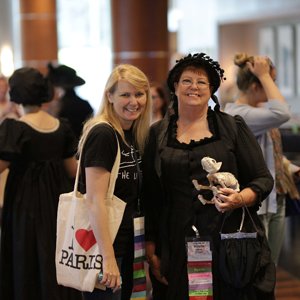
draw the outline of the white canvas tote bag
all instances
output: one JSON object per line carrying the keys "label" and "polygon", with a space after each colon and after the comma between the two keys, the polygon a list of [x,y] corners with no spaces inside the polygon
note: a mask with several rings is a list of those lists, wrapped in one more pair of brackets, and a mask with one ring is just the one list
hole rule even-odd
{"label": "white canvas tote bag", "polygon": [[[81,291],[93,291],[95,287],[105,289],[105,286],[100,286],[97,280],[97,275],[102,269],[102,256],[100,252],[90,224],[88,210],[86,204],[86,195],[81,194],[78,190],[78,184],[80,165],[80,157],[73,191],[69,193],[61,194],[59,199],[57,219],[56,258],[56,271],[58,284],[77,289]],[[108,214],[109,228],[112,241],[114,241],[123,217],[126,203],[117,197],[113,195],[115,184],[118,174],[120,162],[120,149],[118,139],[116,134],[118,147],[117,154],[110,176],[109,186],[106,199],[106,205]]]}

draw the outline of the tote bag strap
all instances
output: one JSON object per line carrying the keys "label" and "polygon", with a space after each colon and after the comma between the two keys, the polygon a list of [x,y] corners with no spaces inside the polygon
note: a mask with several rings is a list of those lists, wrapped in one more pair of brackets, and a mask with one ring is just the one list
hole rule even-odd
{"label": "tote bag strap", "polygon": [[[117,153],[115,161],[112,169],[111,172],[107,194],[107,198],[112,199],[113,193],[114,193],[115,183],[118,176],[119,167],[120,165],[121,155],[119,142],[117,134],[115,130],[111,125],[110,123],[103,121],[99,123],[97,123],[97,125],[103,123],[107,124],[113,128],[117,142]],[[82,151],[81,151],[79,156],[77,168],[75,181],[74,186],[74,192],[77,196],[80,194],[78,190],[78,186],[80,170],[81,159]],[[83,142],[82,150],[86,140],[86,138]]]}
{"label": "tote bag strap", "polygon": [[113,199],[114,189],[115,189],[115,185],[118,175],[120,163],[121,158],[121,154],[119,142],[118,137],[115,130],[114,130],[117,142],[117,153],[116,157],[110,176],[109,185],[107,193],[107,198],[109,199]]}

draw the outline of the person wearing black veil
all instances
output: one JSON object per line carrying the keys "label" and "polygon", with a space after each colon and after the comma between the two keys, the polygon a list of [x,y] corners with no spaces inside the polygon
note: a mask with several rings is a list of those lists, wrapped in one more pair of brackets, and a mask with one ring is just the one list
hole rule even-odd
{"label": "person wearing black veil", "polygon": [[[237,116],[233,117],[221,111],[216,93],[224,77],[224,71],[219,64],[204,53],[188,54],[178,61],[168,74],[167,83],[172,96],[173,108],[164,118],[151,126],[150,133],[143,157],[143,201],[145,212],[146,256],[149,264],[153,287],[153,300],[188,300],[189,296],[206,295],[206,299],[222,300],[237,299],[274,299],[275,267],[271,260],[270,251],[263,230],[263,226],[257,215],[257,211],[263,201],[271,191],[274,181],[264,161],[261,150],[254,136],[241,117]],[[240,261],[236,252],[227,255],[233,261],[232,265],[221,265],[222,257],[220,253],[220,233],[224,219],[228,218],[224,228],[225,232],[234,232],[239,228],[245,205],[247,207],[259,233],[260,238],[259,249],[246,248],[248,252],[242,253],[246,258]],[[241,189],[220,188],[217,195],[205,189],[199,191],[193,183],[195,179],[200,185],[209,186],[207,172],[202,168],[201,159],[208,156],[221,164],[220,172],[229,172],[235,176],[239,183]],[[190,258],[188,241],[196,236],[202,240],[211,257],[206,257],[207,263],[204,268],[199,256],[204,254],[200,251],[197,256],[200,269],[190,267],[196,264]],[[228,274],[228,270],[235,274],[245,271],[236,283]],[[249,217],[245,219],[245,230],[251,231],[253,226]],[[212,109],[208,104],[211,98],[216,104]]]}
{"label": "person wearing black veil", "polygon": [[48,66],[48,73],[47,75],[50,81],[56,89],[60,90],[59,94],[60,94],[57,104],[57,108],[55,113],[57,117],[68,119],[70,123],[73,130],[78,140],[81,135],[83,127],[84,122],[88,119],[93,116],[93,109],[89,103],[89,102],[85,100],[78,96],[75,90],[75,87],[85,84],[85,80],[79,77],[74,69],[68,66],[64,65],[60,65],[56,67],[49,63]]}

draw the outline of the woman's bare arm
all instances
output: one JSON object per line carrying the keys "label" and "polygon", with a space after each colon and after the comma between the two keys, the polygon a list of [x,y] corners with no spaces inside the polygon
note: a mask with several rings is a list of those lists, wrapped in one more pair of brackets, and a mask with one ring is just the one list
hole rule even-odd
{"label": "woman's bare arm", "polygon": [[9,167],[10,163],[10,162],[2,160],[0,160],[0,174],[6,169]]}
{"label": "woman's bare arm", "polygon": [[77,169],[77,165],[78,163],[76,159],[74,158],[76,157],[70,157],[72,158],[65,159],[64,162],[64,166],[67,173],[70,178],[75,178]]}
{"label": "woman's bare arm", "polygon": [[103,256],[103,278],[102,283],[111,288],[116,288],[120,286],[120,274],[115,257],[112,240],[110,236],[109,230],[107,210],[105,204],[105,200],[109,184],[110,174],[106,169],[99,167],[89,167],[85,169],[86,177],[86,195],[91,225],[100,250]]}

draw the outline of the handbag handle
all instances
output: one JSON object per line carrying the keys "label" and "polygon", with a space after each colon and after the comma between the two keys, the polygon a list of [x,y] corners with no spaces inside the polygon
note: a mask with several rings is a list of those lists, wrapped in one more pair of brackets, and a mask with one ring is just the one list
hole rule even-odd
{"label": "handbag handle", "polygon": [[[113,128],[116,137],[117,143],[117,153],[115,161],[111,171],[109,182],[109,185],[106,198],[111,199],[113,199],[113,196],[115,185],[116,180],[118,176],[118,172],[120,164],[121,156],[120,147],[118,137],[115,130],[114,129],[111,125],[111,124],[107,122],[102,121],[96,125],[103,123],[107,124]],[[80,167],[82,151],[81,151],[79,156],[77,168],[76,172],[76,176],[74,186],[74,194],[75,192],[77,196],[79,192],[78,189],[78,185],[79,179]],[[87,139],[85,139],[82,146],[82,150],[86,140]]]}
{"label": "handbag handle", "polygon": [[[236,231],[241,232],[244,224],[245,216],[245,210],[246,210],[256,232],[258,232],[257,226],[256,225],[251,215],[247,206],[245,205],[241,207],[242,209],[242,217],[240,225],[238,230]],[[222,233],[223,227],[226,220],[230,215],[233,212],[230,212],[230,214],[225,214],[220,231],[220,233]]]}

